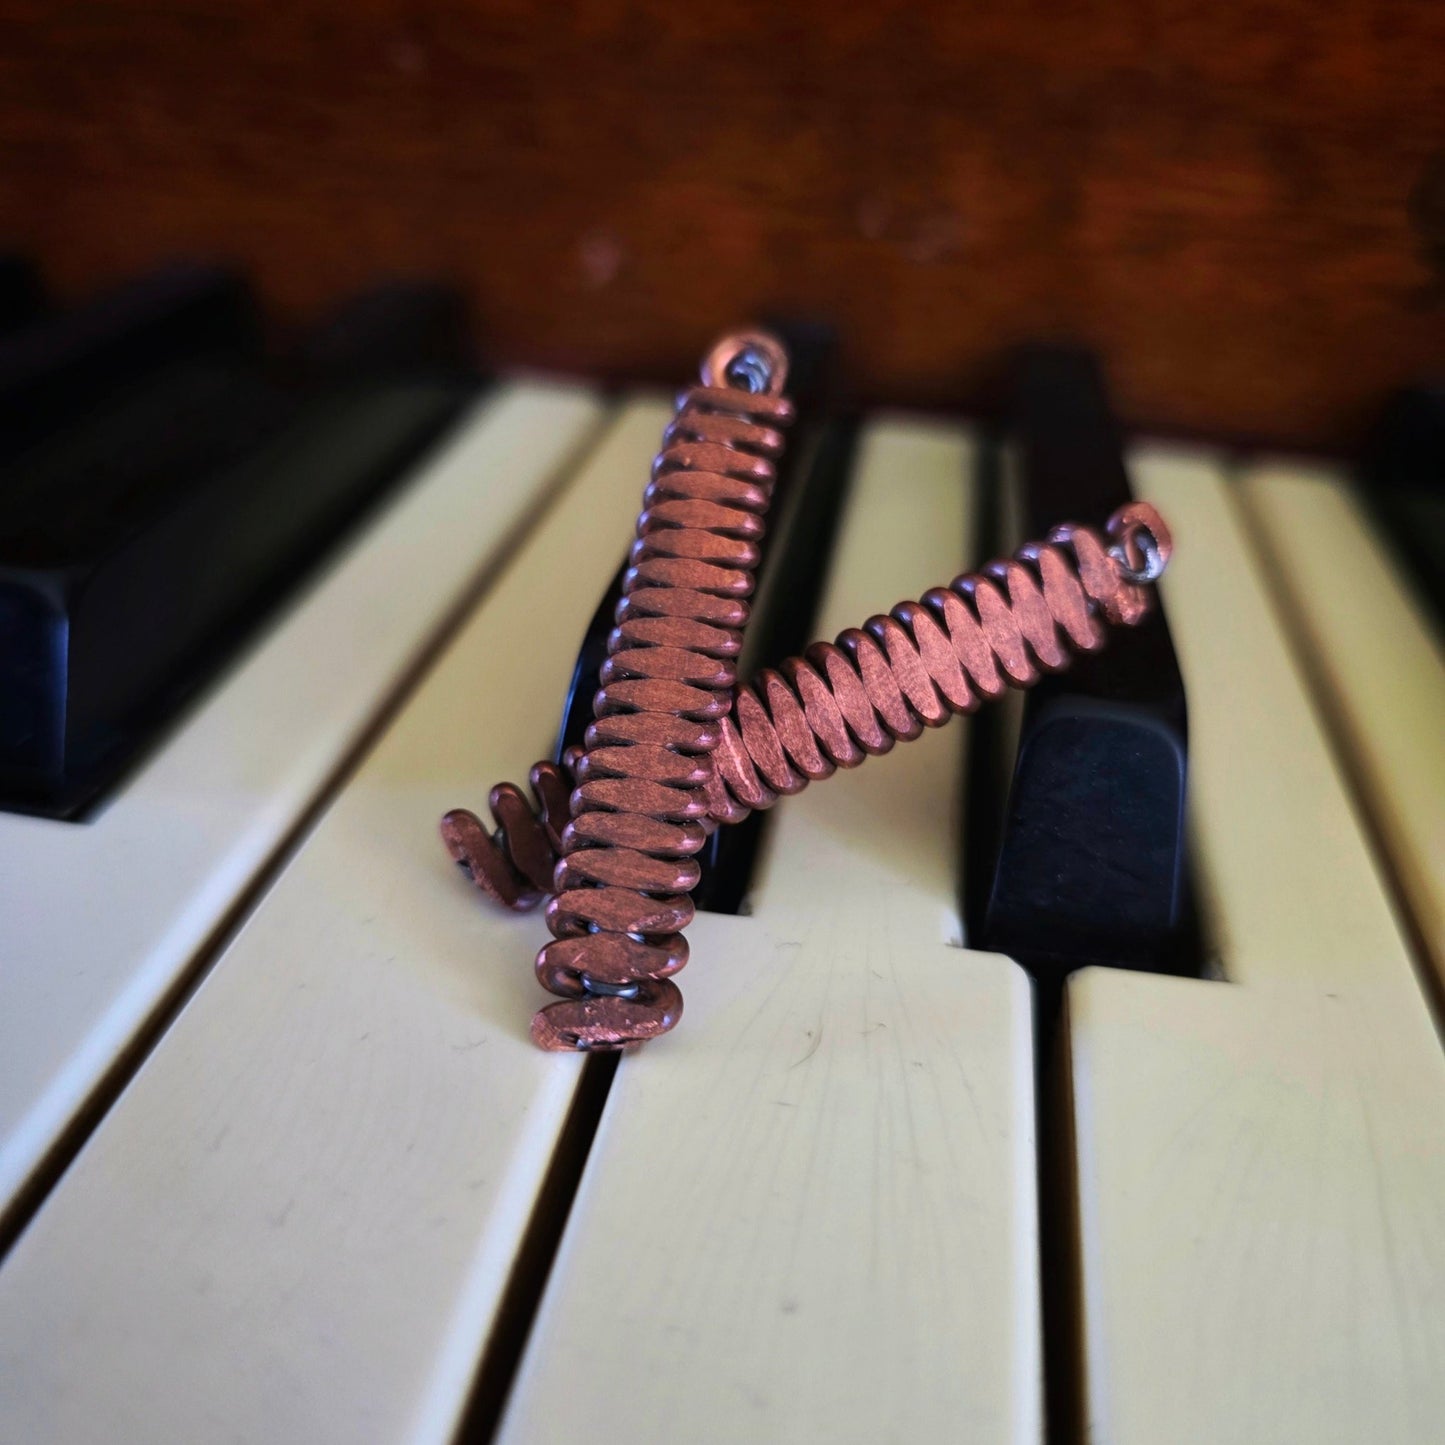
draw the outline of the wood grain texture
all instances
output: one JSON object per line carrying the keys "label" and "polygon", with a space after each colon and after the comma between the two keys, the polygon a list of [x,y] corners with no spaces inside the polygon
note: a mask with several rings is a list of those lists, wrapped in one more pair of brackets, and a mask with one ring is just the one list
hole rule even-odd
{"label": "wood grain texture", "polygon": [[1422,0],[1254,0],[1222,7],[1167,0],[839,6],[749,2],[720,9],[590,0],[544,14],[518,0],[304,0],[269,8],[208,0],[162,9],[129,3],[0,6],[0,204],[12,239],[38,250],[70,292],[176,251],[222,253],[254,267],[268,298],[294,316],[385,269],[450,274],[469,290],[494,359],[672,381],[715,329],[772,307],[828,315],[842,325],[852,377],[866,399],[952,405],[978,391],[997,349],[1027,337],[1070,335],[1102,349],[1129,419],[1157,427],[1346,447],[1387,388],[1440,359],[1445,330],[1445,8]]}

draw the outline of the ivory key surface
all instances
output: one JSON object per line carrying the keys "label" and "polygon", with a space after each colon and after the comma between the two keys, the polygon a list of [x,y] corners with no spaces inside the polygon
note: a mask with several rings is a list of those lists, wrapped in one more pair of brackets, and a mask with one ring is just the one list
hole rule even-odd
{"label": "ivory key surface", "polygon": [[450,805],[483,806],[489,786],[546,754],[582,632],[625,547],[668,407],[650,401],[629,407],[500,573],[482,603],[325,813],[138,1073],[0,1268],[0,1390],[9,1434],[26,1442],[431,1441],[450,1439],[579,1072],[580,1058],[538,1052],[526,1030],[537,990],[529,964],[542,930],[540,918],[495,910],[461,877],[437,838],[437,818]]}
{"label": "ivory key surface", "polygon": [[1099,1445],[1343,1445],[1364,1440],[1408,1445],[1437,1436],[1445,1404],[1445,1061],[1408,951],[1266,587],[1225,468],[1209,456],[1151,448],[1134,457],[1135,486],[1168,516],[1180,546],[1163,591],[1189,694],[1194,852],[1204,921],[1227,983],[1094,969],[1075,977],[1067,991],[1081,1267],[1085,1437]]}
{"label": "ivory key surface", "polygon": [[1286,616],[1358,785],[1361,804],[1369,813],[1441,986],[1445,988],[1445,648],[1344,477],[1319,466],[1277,459],[1250,464],[1238,482],[1252,523],[1286,603]]}
{"label": "ivory key surface", "polygon": [[[680,977],[687,1008],[676,1032],[622,1059],[501,1434],[508,1445],[572,1441],[592,1427],[633,1442],[1038,1440],[1040,1425],[1040,1365],[1030,993],[1025,975],[1005,959],[962,950],[958,915],[960,778],[967,725],[958,722],[779,804],[748,917],[701,916],[689,931],[693,962]],[[971,437],[955,426],[883,421],[866,429],[817,636],[836,632],[979,563],[972,544]]]}
{"label": "ivory key surface", "polygon": [[468,415],[451,438],[344,552],[334,559],[93,816],[77,824],[0,813],[0,1214],[165,999],[387,704],[425,647],[497,557],[498,548],[553,487],[565,462],[601,420],[600,404],[582,389],[550,384],[508,385]]}

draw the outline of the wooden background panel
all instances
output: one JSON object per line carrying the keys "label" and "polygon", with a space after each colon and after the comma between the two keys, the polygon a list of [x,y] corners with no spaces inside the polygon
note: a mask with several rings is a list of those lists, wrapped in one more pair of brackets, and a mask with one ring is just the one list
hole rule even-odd
{"label": "wooden background panel", "polygon": [[1127,415],[1153,427],[1346,447],[1388,387],[1439,361],[1445,348],[1445,8],[1429,0],[1251,0],[1212,6],[1184,0],[848,5],[753,0],[724,7],[586,0],[553,9],[512,0],[296,0],[273,6],[213,0],[159,7],[129,0],[61,5],[0,0],[0,210],[10,237],[39,251],[67,292],[113,277],[170,251],[226,253],[253,267],[270,302],[295,316],[383,269],[450,273],[469,288],[494,358],[627,377],[675,378],[716,328],[773,307],[830,314],[845,327],[851,376],[868,399],[951,405],[980,388],[997,348],[1031,335],[1075,335],[1104,349]]}

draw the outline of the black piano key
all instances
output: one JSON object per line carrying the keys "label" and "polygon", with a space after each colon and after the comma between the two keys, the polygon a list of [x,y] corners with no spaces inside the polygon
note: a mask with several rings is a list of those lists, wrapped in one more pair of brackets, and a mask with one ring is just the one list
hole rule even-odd
{"label": "black piano key", "polygon": [[[110,748],[106,720],[146,694],[168,660],[167,649],[135,646],[146,619],[166,602],[149,596],[150,580],[130,566],[130,558],[146,556],[147,540],[166,513],[181,506],[196,479],[235,465],[281,427],[293,404],[257,371],[233,364],[199,362],[172,368],[96,412],[86,425],[76,427],[6,469],[6,504],[0,519],[0,785],[11,799],[42,801],[91,769]],[[118,605],[136,616],[135,628],[103,626],[112,594],[128,590]],[[201,614],[179,608],[173,626],[182,627]],[[163,616],[153,619],[163,634],[167,625]]]}
{"label": "black piano key", "polygon": [[[1065,979],[1071,970],[1091,964],[1177,972],[1193,961],[1184,829],[1187,740],[1185,695],[1165,616],[1158,609],[1141,627],[1118,631],[1101,653],[1078,659],[1068,673],[1046,678],[1023,697],[1007,797],[993,829],[994,847],[979,847],[985,829],[970,838],[977,855],[965,862],[983,873],[981,920],[971,914],[976,946],[1009,954],[1029,971],[1034,981],[1039,1232],[1048,1438],[1072,1435],[1076,1398],[1070,1383],[1079,1352],[1072,1252],[1078,1234],[1066,1070],[1056,1049]],[[1099,524],[1131,496],[1119,430],[1110,412],[1099,366],[1088,353],[1061,348],[1031,350],[1021,358],[1010,429],[1017,474],[1020,534],[1042,538],[1062,519]],[[989,768],[986,749],[976,747],[971,774]],[[991,715],[976,718],[987,738]]]}
{"label": "black piano key", "polygon": [[0,338],[0,465],[48,436],[77,424],[106,399],[130,389],[149,375],[197,356],[257,354],[261,340],[258,314],[249,288],[238,274],[214,267],[178,263],[145,275],[76,308],[45,317]]}
{"label": "black piano key", "polygon": [[[1177,972],[1187,941],[1184,807],[1187,764],[1187,725],[1184,689],[1163,610],[1158,608],[1144,625],[1113,637],[1103,652],[1081,659],[1070,672],[1043,680],[1024,700],[1012,776],[998,834],[978,945],[1014,956],[1039,979],[1042,1006],[1048,1006],[1069,970],[1091,964]],[[1053,347],[1029,352],[1022,360],[1011,431],[1017,454],[1024,532],[1041,537],[1062,518],[1100,523],[1131,496],[1119,430],[1110,413],[1099,367],[1088,353]]]}
{"label": "black piano key", "polygon": [[1359,471],[1360,491],[1379,529],[1404,565],[1409,582],[1433,616],[1439,630],[1445,634],[1445,381],[1408,388],[1392,398],[1371,435]]}
{"label": "black piano key", "polygon": [[615,623],[615,614],[621,598],[626,569],[625,561],[613,576],[596,608],[581,641],[561,713],[554,758],[560,761],[568,749],[585,747],[585,733],[595,716],[593,705],[596,693],[600,690],[600,671],[607,658],[607,640]]}
{"label": "black piano key", "polygon": [[38,270],[30,259],[20,254],[0,253],[0,336],[38,320],[46,311],[46,293]]}
{"label": "black piano key", "polygon": [[48,446],[34,450],[10,473],[14,498],[0,524],[0,793],[10,807],[72,817],[127,766],[180,702],[223,663],[246,633],[337,537],[453,420],[474,391],[472,384],[448,379],[354,378],[300,395],[261,369],[233,359],[195,359],[162,371]]}

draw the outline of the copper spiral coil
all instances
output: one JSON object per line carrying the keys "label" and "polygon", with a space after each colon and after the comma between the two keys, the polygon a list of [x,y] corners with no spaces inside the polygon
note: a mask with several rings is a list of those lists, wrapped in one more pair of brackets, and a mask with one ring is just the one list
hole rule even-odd
{"label": "copper spiral coil", "polygon": [[488,799],[496,830],[489,834],[480,819],[467,809],[449,811],[441,821],[442,838],[455,860],[482,890],[502,905],[519,910],[532,909],[551,893],[553,875],[562,846],[562,834],[570,820],[571,771],[548,760],[533,765],[530,775],[535,801],[535,808],[514,784],[504,782],[494,786]]}
{"label": "copper spiral coil", "polygon": [[1117,511],[1107,524],[1113,547],[1092,529],[1069,524],[1054,529],[1047,542],[1027,544],[1010,560],[958,578],[836,637],[761,673],[738,693],[732,714],[724,720],[706,788],[709,822],[733,824],[818,780],[890,750],[897,740],[909,740],[1014,688],[1028,689],[1047,673],[1066,670],[1076,654],[1097,651],[1108,640],[1107,626],[1135,626],[1150,610],[1149,584],[1167,564],[1172,542],[1161,516],[1147,503],[1134,503]]}
{"label": "copper spiral coil", "polygon": [[731,705],[750,592],[791,404],[782,395],[788,361],[778,341],[761,333],[723,338],[703,364],[703,384],[682,393],[644,498],[585,747],[567,760],[574,787],[566,798],[566,774],[554,764],[537,764],[532,773],[537,812],[511,784],[492,790],[495,839],[472,814],[457,810],[442,820],[447,847],[487,891],[511,906],[529,906],[550,892],[546,918],[554,939],[537,957],[537,972],[544,985],[567,1000],[537,1014],[533,1036],[545,1048],[617,1047],[668,1031],[681,1015],[681,996],[669,977],[687,961],[682,931],[694,916],[690,893],[701,874],[694,855],[705,843],[706,785],[712,773],[708,755],[721,739],[719,724]]}
{"label": "copper spiral coil", "polygon": [[[543,985],[568,999],[540,1012],[533,1035],[548,1048],[616,1048],[665,1031],[675,1023],[681,1000],[667,976],[687,962],[680,931],[693,916],[686,894],[697,882],[696,852],[708,832],[878,753],[1014,688],[1024,689],[1106,643],[1108,626],[1136,625],[1150,610],[1150,586],[1168,565],[1172,542],[1163,520],[1149,504],[1133,503],[1112,515],[1107,539],[1088,527],[1065,525],[1013,555],[924,595],[760,674],[717,722],[710,705],[686,748],[671,719],[639,724],[635,713],[600,717],[587,737],[588,753],[570,761],[578,786],[570,802],[579,815],[557,831],[566,773],[552,764],[539,764],[532,776],[540,807],[534,816],[517,790],[505,784],[492,794],[500,836],[484,857],[472,854],[459,830],[448,834],[454,855],[476,870],[499,869],[501,881],[481,879],[491,892],[528,896],[523,878],[542,890],[550,841],[563,844],[548,916],[559,939],[540,953],[536,968]],[[655,747],[664,736],[675,753],[647,764],[667,774],[645,777],[651,787],[680,789],[676,807],[641,817],[585,812],[588,785],[604,779],[632,787],[643,774],[621,775],[603,754],[620,738],[636,745]],[[576,882],[622,895],[622,908],[645,899],[655,910],[641,927],[618,927],[641,914],[587,912],[572,896]],[[594,807],[620,806],[626,792],[594,798]],[[579,860],[568,841],[597,840]],[[463,816],[477,838],[484,832],[471,814]]]}

